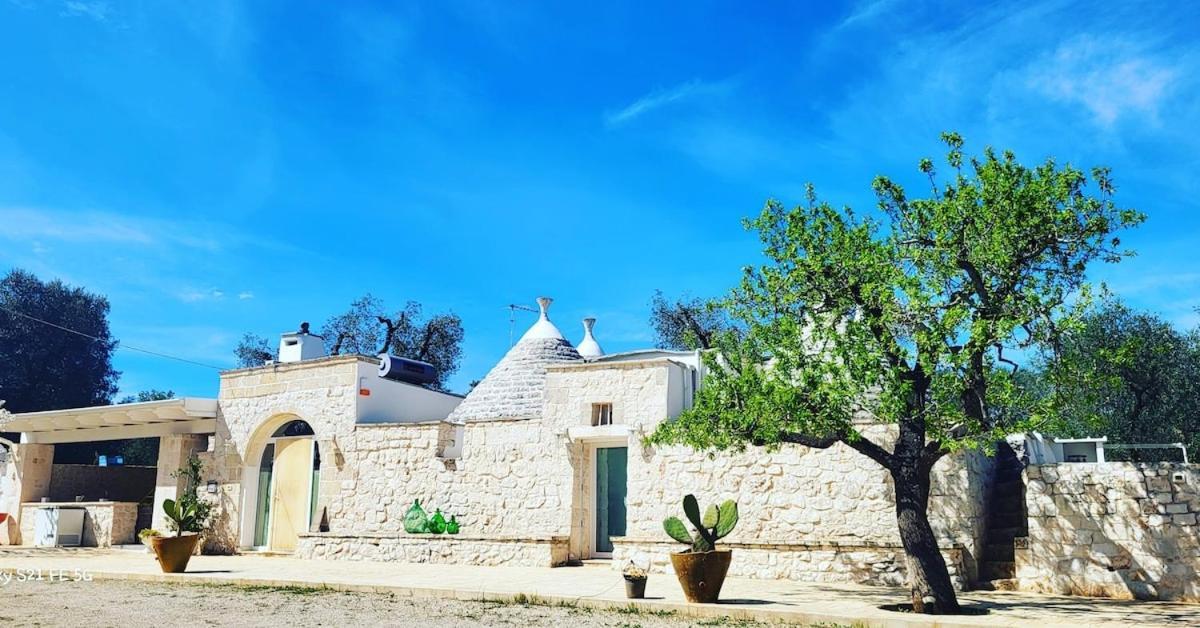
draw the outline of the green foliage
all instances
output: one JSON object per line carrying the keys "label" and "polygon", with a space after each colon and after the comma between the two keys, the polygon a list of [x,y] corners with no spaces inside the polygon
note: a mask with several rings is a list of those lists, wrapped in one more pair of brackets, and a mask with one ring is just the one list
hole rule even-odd
{"label": "green foliage", "polygon": [[1060,417],[1067,401],[1059,395],[1031,395],[1013,369],[1013,351],[1057,346],[1066,330],[1076,327],[1091,301],[1083,272],[1095,260],[1114,262],[1126,255],[1114,231],[1139,224],[1145,218],[1136,211],[1118,208],[1111,200],[1112,185],[1107,169],[1093,169],[1091,178],[1075,168],[1049,160],[1031,169],[1018,163],[1012,153],[986,149],[982,158],[965,159],[960,136],[945,134],[953,176],[940,185],[931,161],[921,161],[931,186],[928,198],[913,198],[898,184],[882,176],[873,183],[883,221],[819,202],[810,185],[807,202],[789,210],[773,199],[746,227],[759,233],[768,263],[746,270],[741,285],[718,305],[730,314],[738,330],[719,333],[706,361],[710,371],[693,408],[660,427],[649,439],[652,443],[685,443],[700,449],[722,449],[792,442],[824,446],[841,440],[885,462],[887,451],[867,445],[855,426],[861,417],[908,425],[939,445],[931,456],[963,448],[982,448],[1024,423],[1047,424]]}
{"label": "green foliage", "polygon": [[683,506],[686,517],[692,524],[696,531],[694,535],[690,533],[684,523],[676,517],[667,518],[663,523],[664,529],[671,538],[681,543],[691,546],[693,552],[711,551],[715,548],[717,541],[731,533],[738,520],[737,504],[730,499],[719,505],[710,505],[701,518],[698,501],[694,495],[688,493],[683,500]]}
{"label": "green foliage", "polygon": [[[1046,386],[1022,375],[1014,356],[1035,354],[1042,347],[1054,362],[1065,333],[1079,326],[1092,301],[1085,273],[1094,262],[1116,262],[1126,256],[1116,232],[1140,224],[1145,216],[1112,202],[1113,185],[1105,168],[1085,172],[1049,159],[1033,168],[1021,165],[1012,153],[985,149],[981,157],[966,158],[961,136],[943,133],[951,176],[941,180],[931,159],[920,160],[918,168],[929,180],[929,194],[914,198],[897,182],[882,176],[873,181],[879,209],[868,217],[819,200],[811,185],[805,202],[789,210],[774,199],[744,225],[759,234],[766,263],[745,269],[741,283],[713,307],[726,313],[732,324],[717,335],[704,358],[708,373],[692,407],[659,426],[647,439],[648,444],[686,444],[701,450],[742,449],[750,445],[775,448],[785,443],[825,448],[842,442],[886,468],[893,480],[901,538],[910,559],[914,606],[921,610],[955,612],[960,608],[927,514],[931,469],[943,455],[962,449],[989,449],[1003,435],[1037,425],[1050,431],[1065,421],[1071,401],[1061,385]],[[897,425],[886,440],[865,438],[858,426],[883,422]]]}
{"label": "green foliage", "polygon": [[[382,300],[369,293],[351,303],[346,311],[327,320],[318,335],[322,337],[329,355],[361,355],[374,356],[385,353],[426,362],[435,367],[438,380],[431,386],[438,390],[446,390],[446,382],[460,367],[464,334],[461,318],[453,313],[443,313],[425,317],[421,303],[409,301],[398,311],[390,312]],[[275,352],[266,340],[248,332],[235,350],[240,367],[261,366],[265,360],[275,359]]]}
{"label": "green foliage", "polygon": [[202,463],[197,455],[192,454],[181,468],[171,475],[176,478],[184,480],[184,489],[177,500],[165,499],[163,505],[170,529],[178,536],[186,532],[201,533],[206,530],[211,518],[212,504],[200,498],[199,489],[201,482]]}
{"label": "green foliage", "polygon": [[264,337],[251,333],[245,333],[234,350],[237,368],[249,368],[262,366],[264,363],[278,359],[276,351]]}
{"label": "green foliage", "polygon": [[151,390],[140,391],[135,395],[128,395],[120,399],[117,403],[119,404],[142,403],[174,399],[176,396],[174,392],[170,390],[166,390],[150,389]]}
{"label": "green foliage", "polygon": [[[15,268],[0,279],[0,375],[0,397],[5,400],[5,410],[15,413],[106,405],[117,390],[116,382],[120,374],[112,368],[111,357],[118,343],[111,335],[108,321],[109,303],[105,297],[57,281],[43,282],[30,273]],[[60,327],[55,327],[26,317],[33,317]],[[60,326],[80,333],[64,331]]]}
{"label": "green foliage", "polygon": [[712,348],[717,334],[730,329],[731,325],[726,314],[720,306],[713,302],[685,296],[669,302],[660,289],[656,290],[651,302],[651,311],[650,322],[656,334],[656,346],[668,349],[683,350],[706,349]]}
{"label": "green foliage", "polygon": [[[1108,302],[1101,308],[1089,314],[1065,336],[1059,348],[1057,360],[1050,362],[1049,370],[1040,373],[1045,387],[1061,389],[1061,396],[1074,400],[1067,410],[1067,420],[1061,436],[1107,436],[1111,442],[1131,444],[1184,442],[1192,457],[1200,455],[1200,328],[1184,333],[1156,315],[1134,311],[1119,302]],[[1178,452],[1158,450],[1121,450],[1113,448],[1105,454],[1112,459],[1128,458],[1136,460],[1179,460]]]}

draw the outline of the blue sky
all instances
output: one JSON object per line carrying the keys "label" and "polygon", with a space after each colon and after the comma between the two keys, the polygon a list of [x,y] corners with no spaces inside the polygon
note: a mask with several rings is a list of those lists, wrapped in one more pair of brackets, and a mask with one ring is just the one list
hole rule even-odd
{"label": "blue sky", "polygon": [[[508,304],[553,295],[552,319],[574,340],[583,315],[598,316],[597,337],[609,352],[649,345],[648,303],[654,289],[705,296],[723,293],[757,254],[756,240],[738,225],[770,196],[794,204],[808,180],[832,203],[871,207],[870,179],[884,173],[918,186],[917,158],[940,155],[938,132],[958,129],[975,152],[987,144],[1014,149],[1026,163],[1052,155],[1081,166],[1110,165],[1118,182],[1118,202],[1146,211],[1150,221],[1125,239],[1140,256],[1093,274],[1131,303],[1188,327],[1200,321],[1200,219],[1194,206],[1200,191],[1200,10],[1192,3],[1072,2],[972,3],[763,3],[752,13],[745,3],[483,3],[123,2],[0,0],[0,271],[16,266],[98,291],[111,298],[113,331],[123,342],[217,365],[232,365],[231,349],[244,330],[273,337],[307,319],[318,325],[366,291],[396,306],[409,299],[463,316],[466,356],[454,388],[482,376],[508,348]],[[156,387],[193,395],[216,394],[214,371],[121,350],[116,359],[124,392]]]}

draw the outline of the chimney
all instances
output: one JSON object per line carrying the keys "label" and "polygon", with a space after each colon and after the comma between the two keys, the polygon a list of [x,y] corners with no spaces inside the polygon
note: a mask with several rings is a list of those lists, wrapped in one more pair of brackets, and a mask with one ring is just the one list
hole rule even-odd
{"label": "chimney", "polygon": [[298,332],[282,333],[279,350],[279,362],[284,363],[297,362],[326,356],[323,338],[321,336],[309,333],[309,322],[302,322]]}
{"label": "chimney", "polygon": [[603,356],[604,352],[594,337],[592,332],[596,319],[591,317],[583,319],[584,337],[578,345],[577,349],[580,355],[587,359],[597,358]]}

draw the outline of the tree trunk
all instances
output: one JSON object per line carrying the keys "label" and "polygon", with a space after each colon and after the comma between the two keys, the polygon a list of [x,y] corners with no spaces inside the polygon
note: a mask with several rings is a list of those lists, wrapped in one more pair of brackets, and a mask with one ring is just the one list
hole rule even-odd
{"label": "tree trunk", "polygon": [[[919,455],[913,456],[898,456],[892,472],[896,501],[896,511],[900,536],[906,553],[908,577],[910,584],[914,612],[934,614],[954,614],[960,611],[958,602],[945,561],[939,550],[937,542],[928,518],[928,500],[930,484],[930,468],[922,464]],[[898,443],[897,454],[902,446]]]}

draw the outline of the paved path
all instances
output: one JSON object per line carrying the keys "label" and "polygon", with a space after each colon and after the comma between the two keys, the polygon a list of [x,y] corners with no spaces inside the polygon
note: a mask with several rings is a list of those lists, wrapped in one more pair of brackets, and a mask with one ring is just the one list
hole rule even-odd
{"label": "paved path", "polygon": [[[430,596],[464,599],[504,599],[518,594],[535,595],[549,602],[571,602],[596,607],[628,606],[619,573],[598,566],[550,568],[493,567],[341,561],[311,561],[271,556],[194,556],[186,574],[161,574],[152,556],[140,551],[121,550],[0,548],[0,583],[5,575],[41,569],[44,575],[71,575],[78,569],[100,578],[286,586],[323,586],[342,590],[388,592],[399,595]],[[775,622],[855,624],[874,627],[1036,626],[1040,628],[1095,626],[1200,626],[1200,605],[1157,602],[1131,602],[1007,592],[972,592],[961,595],[962,603],[990,609],[984,616],[925,617],[879,610],[878,606],[905,601],[905,591],[890,588],[729,578],[725,585],[721,605],[686,604],[673,575],[653,574],[649,582],[646,600],[637,603],[647,610],[673,610],[682,615],[701,617],[725,616]]]}

